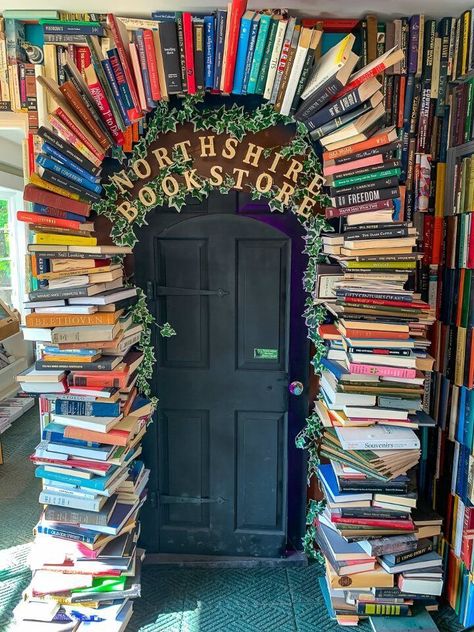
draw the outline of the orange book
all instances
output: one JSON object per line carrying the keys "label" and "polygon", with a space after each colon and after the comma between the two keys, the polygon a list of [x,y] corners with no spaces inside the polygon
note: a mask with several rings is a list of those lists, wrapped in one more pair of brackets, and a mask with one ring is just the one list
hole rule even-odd
{"label": "orange book", "polygon": [[344,336],[350,339],[365,338],[395,339],[399,339],[400,340],[409,338],[409,334],[404,332],[382,331],[374,331],[362,329],[344,329]]}
{"label": "orange book", "polygon": [[[91,314],[72,314],[34,313],[26,315],[25,322],[27,327],[72,327],[98,325],[110,324],[114,324],[122,314],[121,310],[114,312],[98,312]],[[79,347],[84,347],[82,342]],[[70,347],[69,343],[66,348]]]}
{"label": "orange book", "polygon": [[136,426],[136,418],[133,424],[125,417],[120,423],[107,433],[103,433],[69,426],[66,426],[64,430],[64,436],[68,438],[78,439],[86,441],[103,443],[107,445],[122,446],[126,446],[129,442],[134,433]]}
{"label": "orange book", "polygon": [[358,143],[348,145],[331,151],[327,151],[323,153],[323,161],[329,160],[359,152],[376,147],[385,145],[394,142],[397,138],[396,128],[393,126],[389,128],[386,128],[379,133],[365,140]]}
{"label": "orange book", "polygon": [[120,363],[113,371],[74,371],[71,373],[72,377],[72,385],[77,386],[94,387],[98,386],[102,387],[125,388],[127,385],[129,378],[129,373],[128,366],[124,363]]}
{"label": "orange book", "polygon": [[104,351],[108,349],[108,348],[113,349],[119,344],[123,337],[124,334],[122,330],[113,340],[109,341],[88,342],[72,343],[58,343],[59,349],[97,349],[98,351],[102,350]]}

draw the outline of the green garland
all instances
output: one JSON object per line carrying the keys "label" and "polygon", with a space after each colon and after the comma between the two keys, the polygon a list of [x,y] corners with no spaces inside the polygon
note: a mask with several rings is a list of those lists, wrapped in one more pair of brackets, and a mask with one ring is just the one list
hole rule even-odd
{"label": "green garland", "polygon": [[[305,195],[316,197],[306,188],[315,176],[321,174],[321,167],[305,125],[275,111],[271,104],[265,104],[253,110],[250,116],[243,106],[233,105],[229,107],[203,108],[204,92],[193,95],[189,95],[180,101],[180,108],[172,107],[169,102],[160,101],[150,120],[145,135],[134,146],[131,156],[127,157],[120,148],[115,151],[114,157],[124,164],[127,176],[134,182],[138,178],[130,165],[139,158],[145,158],[149,147],[159,135],[176,131],[179,124],[192,123],[195,131],[212,131],[218,134],[227,133],[241,141],[247,133],[256,133],[277,125],[295,125],[295,135],[292,141],[280,150],[283,157],[304,156],[303,176],[292,197],[292,206],[288,208],[276,199],[277,187],[263,193],[251,188],[252,199],[266,199],[272,212],[295,211]],[[311,363],[316,374],[321,373],[321,360],[325,352],[325,345],[318,332],[319,325],[324,321],[326,313],[323,306],[314,304],[313,294],[315,289],[318,263],[325,260],[322,254],[322,232],[333,230],[323,216],[313,215],[307,217],[297,216],[305,231],[305,245],[304,252],[308,257],[308,264],[303,279],[303,285],[307,295],[303,316],[308,330],[308,337],[315,350]],[[173,198],[166,197],[159,184],[168,175],[180,175],[189,167],[180,151],[173,153],[173,164],[160,171],[159,175],[147,184],[156,194],[156,206],[170,205],[180,212],[189,195],[202,201],[214,190],[224,193],[229,192],[235,184],[234,179],[228,174],[220,186],[213,185],[210,180],[199,178],[202,187],[189,192],[183,183]],[[148,309],[143,291],[139,289],[139,299],[132,311],[133,321],[144,325],[139,345],[144,354],[144,359],[139,368],[137,386],[146,396],[151,396],[151,380],[156,359],[152,342],[152,327],[157,326],[162,337],[169,337],[177,334],[168,322],[159,326]],[[111,237],[117,245],[133,247],[138,242],[133,227],[147,225],[146,216],[150,209],[136,199],[134,205],[138,212],[132,224],[116,210],[119,191],[114,183],[104,185],[105,197],[93,206],[94,211],[107,217],[112,222]],[[317,472],[319,462],[318,449],[322,431],[322,423],[314,411],[306,419],[305,426],[296,439],[297,447],[308,450],[308,485]],[[324,508],[326,502],[310,500],[307,513],[307,529],[302,541],[305,551],[311,559],[323,559],[315,547],[315,518]],[[327,196],[321,194],[316,196],[322,208],[328,204]],[[152,397],[153,405],[157,405],[157,398]],[[273,150],[267,149],[267,154]]]}

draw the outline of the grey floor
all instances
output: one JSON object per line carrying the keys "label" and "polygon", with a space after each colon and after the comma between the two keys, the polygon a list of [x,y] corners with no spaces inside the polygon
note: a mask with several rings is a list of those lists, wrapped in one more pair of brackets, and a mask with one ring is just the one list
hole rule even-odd
{"label": "grey floor", "polygon": [[[135,602],[135,612],[127,631],[154,632],[322,632],[342,629],[327,616],[318,581],[322,568],[315,563],[303,568],[217,569],[167,569],[155,566],[145,566],[142,575],[142,598]],[[41,482],[34,478],[34,469],[28,459],[38,440],[39,430],[37,410],[32,408],[2,436],[5,462],[0,469],[0,632],[10,627],[12,609],[19,599],[30,578],[27,562],[27,555],[34,525],[38,519],[40,508],[37,500]],[[455,620],[452,609],[445,607],[433,615],[441,632],[457,632],[463,629]],[[371,629],[367,622],[357,628],[365,631]]]}

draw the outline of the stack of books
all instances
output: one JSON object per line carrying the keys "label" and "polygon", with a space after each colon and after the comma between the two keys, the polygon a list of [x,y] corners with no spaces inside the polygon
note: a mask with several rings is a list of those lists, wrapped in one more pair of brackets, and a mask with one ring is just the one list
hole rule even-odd
{"label": "stack of books", "polygon": [[[328,343],[327,357],[323,358],[319,397],[314,408],[324,427],[319,454],[328,462],[319,466],[319,477],[327,504],[317,520],[317,542],[326,558],[326,595],[339,623],[356,624],[360,616],[411,615],[413,603],[419,600],[432,609],[443,588],[442,560],[432,539],[440,534],[441,520],[417,510],[416,469],[420,459],[421,443],[416,431],[435,424],[425,410],[425,374],[433,369],[433,359],[428,354],[428,329],[434,321],[434,310],[413,290],[413,276],[418,260],[416,228],[403,218],[403,194],[400,184],[401,169],[396,154],[399,145],[395,127],[385,127],[385,110],[380,93],[381,83],[376,75],[402,58],[401,50],[391,50],[351,75],[357,60],[352,51],[354,36],[349,36],[322,57],[313,74],[314,84],[296,115],[306,123],[312,134],[323,146],[323,168],[330,202],[325,213],[339,231],[323,235],[323,251],[333,263],[318,270],[328,282],[318,279],[318,288],[326,287],[326,296],[315,295],[315,301],[325,303],[331,320],[319,332]],[[339,84],[337,93],[328,95],[325,86],[336,73]],[[346,108],[339,127],[333,111],[335,105]]]}
{"label": "stack of books", "polygon": [[138,513],[146,498],[149,472],[140,459],[142,441],[153,412],[151,402],[139,394],[136,385],[144,353],[137,349],[143,326],[134,322],[133,308],[138,299],[137,287],[125,283],[123,256],[131,252],[131,248],[100,244],[90,204],[100,195],[100,168],[82,152],[51,131],[41,127],[42,148],[36,160],[40,187],[28,183],[23,198],[32,204],[31,211],[18,211],[17,219],[28,224],[32,240],[28,247],[33,284],[25,306],[24,338],[37,343],[37,361],[17,378],[25,393],[39,395],[42,424],[41,440],[31,458],[36,467],[35,475],[43,484],[39,499],[43,508],[35,533],[31,563],[33,578],[15,615],[20,622],[75,623],[79,621],[102,622],[118,630],[125,629],[132,613],[131,599],[140,595],[140,564],[145,552],[137,546],[140,530]]}

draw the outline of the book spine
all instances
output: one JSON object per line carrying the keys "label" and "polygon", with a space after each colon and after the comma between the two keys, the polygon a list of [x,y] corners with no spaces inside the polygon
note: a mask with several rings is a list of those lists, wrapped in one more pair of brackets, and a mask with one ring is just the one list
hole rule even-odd
{"label": "book spine", "polygon": [[[75,230],[80,230],[81,226],[80,222],[57,218],[58,217],[51,217],[44,215],[40,215],[33,213],[18,211],[17,214],[17,219],[20,221],[41,226],[52,226]],[[38,270],[38,274],[42,274],[45,273]]]}
{"label": "book spine", "polygon": [[104,72],[108,80],[116,103],[120,111],[124,123],[127,127],[131,125],[127,110],[122,99],[122,95],[114,73],[110,59],[103,59],[101,62]]}
{"label": "book spine", "polygon": [[81,400],[79,401],[74,401],[59,399],[55,399],[55,413],[59,415],[86,416],[96,416],[115,417],[120,414],[120,402],[108,403],[89,402]]}
{"label": "book spine", "polygon": [[418,69],[418,49],[419,41],[420,19],[420,15],[415,15],[410,18],[409,23],[409,32],[408,55],[408,74],[416,74]]}
{"label": "book spine", "polygon": [[97,183],[97,175],[93,174],[82,167],[47,142],[42,143],[42,153],[62,164],[72,171],[76,173],[91,182],[95,184]]}
{"label": "book spine", "polygon": [[311,134],[311,139],[318,139],[330,134],[336,130],[357,118],[361,115],[371,110],[371,106],[370,102],[366,102],[360,108],[348,112],[339,116],[335,116],[329,121],[319,127],[315,127],[312,121],[312,118],[304,120],[304,122]]}
{"label": "book spine", "polygon": [[97,376],[89,376],[73,375],[72,382],[73,385],[79,387],[101,387],[106,386],[116,388],[122,388],[126,385],[124,379],[112,377],[107,377],[102,374]]}
{"label": "book spine", "polygon": [[99,194],[94,193],[73,182],[69,179],[48,168],[40,166],[37,159],[38,168],[37,166],[37,173],[43,181],[59,188],[70,196],[72,195],[76,195],[78,199],[92,203],[97,202],[100,198]]}
{"label": "book spine", "polygon": [[354,193],[339,195],[331,199],[332,205],[338,208],[350,206],[383,200],[391,199],[399,197],[400,193],[398,186],[384,189],[364,191]]}
{"label": "book spine", "polygon": [[377,375],[385,377],[396,377],[404,379],[411,379],[416,377],[416,370],[412,369],[393,367],[387,367],[375,365],[370,365],[353,363],[349,363],[349,371],[354,374],[367,375]]}
{"label": "book spine", "polygon": [[276,72],[269,101],[271,103],[275,105],[284,71],[287,64],[296,22],[295,18],[290,18],[288,22],[280,55],[276,69]]}
{"label": "book spine", "polygon": [[124,44],[122,40],[116,17],[109,13],[107,17],[120,61],[130,93],[133,103],[134,109],[129,112],[129,116],[130,120],[135,120],[141,118],[142,113],[138,96],[137,91],[128,59]]}
{"label": "book spine", "polygon": [[305,122],[309,127],[310,130],[315,129],[322,126],[326,123],[337,117],[341,117],[341,115],[357,108],[361,103],[359,90],[355,90],[335,101],[324,108],[317,112]]}
{"label": "book spine", "polygon": [[177,35],[178,55],[179,64],[180,68],[181,84],[181,88],[183,92],[187,92],[188,87],[187,84],[187,75],[186,71],[185,50],[184,31],[183,20],[183,12],[175,12],[175,22]]}
{"label": "book spine", "polygon": [[144,35],[142,30],[137,30],[135,33],[135,40],[139,63],[139,71],[141,75],[145,95],[146,107],[149,109],[153,109],[156,105],[152,97],[151,86],[144,39]]}
{"label": "book spine", "polygon": [[300,121],[303,121],[309,118],[321,108],[334,96],[339,93],[342,86],[341,82],[335,77],[331,77],[314,93],[304,101],[295,114],[295,118]]}
{"label": "book spine", "polygon": [[25,187],[23,194],[23,200],[36,203],[66,211],[74,212],[87,217],[90,213],[90,205],[79,201],[65,199],[61,196],[45,190],[40,189],[30,184]]}
{"label": "book spine", "polygon": [[271,60],[272,53],[278,28],[278,19],[272,18],[271,20],[268,37],[266,43],[255,88],[255,94],[263,95]]}
{"label": "book spine", "polygon": [[97,106],[101,116],[107,128],[110,132],[118,145],[123,145],[124,141],[124,136],[118,125],[112,112],[104,91],[96,76],[95,80],[88,81],[88,87],[91,95]]}
{"label": "book spine", "polygon": [[411,607],[404,604],[389,604],[358,602],[357,605],[357,614],[371,617],[374,616],[406,616],[411,614]]}
{"label": "book spine", "polygon": [[235,1],[232,4],[229,27],[228,30],[228,39],[226,53],[226,62],[222,86],[223,92],[227,94],[232,92],[233,87],[237,53],[239,38],[241,19],[246,7],[246,1],[239,0]]}
{"label": "book spine", "polygon": [[62,119],[55,115],[48,115],[48,119],[52,127],[57,133],[60,138],[65,141],[80,154],[82,154],[86,160],[94,164],[95,168],[99,169],[104,158],[99,154],[97,154],[86,146],[82,141],[67,125]]}
{"label": "book spine", "polygon": [[124,72],[116,49],[108,50],[108,55],[112,68],[120,93],[121,99],[125,108],[127,109],[127,114],[128,116],[128,111],[134,108],[133,102],[130,91],[128,87]]}
{"label": "book spine", "polygon": [[427,545],[414,551],[410,551],[405,553],[401,553],[397,555],[395,555],[394,560],[394,564],[399,564],[404,562],[415,558],[430,552],[433,551],[433,543],[430,541]]}
{"label": "book spine", "polygon": [[66,34],[89,35],[95,35],[100,37],[104,37],[104,28],[99,24],[91,25],[79,24],[50,24],[42,22],[43,34],[59,34],[61,35]]}
{"label": "book spine", "polygon": [[183,92],[178,45],[178,40],[176,26],[174,22],[163,22],[159,24],[159,31],[165,76],[166,86],[168,94],[175,94]]}
{"label": "book spine", "polygon": [[193,24],[194,57],[194,63],[196,86],[196,90],[199,91],[204,89],[204,23],[201,21],[195,21]]}
{"label": "book spine", "polygon": [[251,70],[253,57],[257,39],[258,35],[259,21],[254,18],[251,23],[250,29],[249,40],[245,62],[242,85],[242,93],[245,94],[247,93],[247,88]]}
{"label": "book spine", "polygon": [[194,64],[194,53],[193,30],[192,17],[190,13],[185,12],[182,14],[183,24],[184,52],[186,79],[187,81],[187,90],[188,94],[196,94],[196,80]]}
{"label": "book spine", "polygon": [[214,16],[206,16],[204,19],[205,41],[205,62],[204,85],[206,89],[213,88],[214,82],[215,37],[215,23]]}
{"label": "book spine", "polygon": [[395,187],[399,184],[399,180],[398,176],[390,176],[386,178],[379,178],[372,180],[351,184],[353,185],[337,186],[333,185],[329,187],[330,195],[332,196],[341,195],[347,193],[351,193],[356,194],[360,192],[367,192],[373,189],[385,190],[391,187]]}
{"label": "book spine", "polygon": [[86,217],[78,214],[72,213],[59,209],[52,208],[41,204],[33,203],[33,213],[40,215],[46,215],[50,217],[53,217],[66,220],[70,220],[81,224],[87,221]]}
{"label": "book spine", "polygon": [[301,100],[301,96],[303,92],[312,68],[313,67],[315,51],[310,48],[307,53],[300,76],[298,81],[293,100],[291,105],[290,112],[291,115],[294,115],[298,108]]}
{"label": "book spine", "polygon": [[153,32],[148,29],[143,29],[143,40],[145,49],[146,63],[148,69],[151,94],[151,99],[158,102],[161,98],[158,69],[157,65],[156,54],[153,36]]}
{"label": "book spine", "polygon": [[100,195],[102,189],[101,185],[93,182],[88,178],[86,178],[71,170],[61,163],[57,162],[43,154],[40,154],[36,160],[37,164],[46,169],[48,169],[72,181],[76,183],[82,187]]}
{"label": "book spine", "polygon": [[[40,492],[39,502],[49,506],[45,509],[45,519],[51,521],[56,521],[73,523],[77,523],[80,514],[74,510],[90,512],[90,516],[83,515],[83,523],[95,524],[93,516],[97,515],[97,518],[103,521],[106,517],[99,514],[92,514],[99,511],[99,502],[94,499],[90,499],[74,497],[70,495],[58,493],[52,493],[44,490]],[[68,511],[64,508],[70,508]]]}
{"label": "book spine", "polygon": [[[92,363],[86,363],[74,362],[74,370],[83,371],[108,371],[113,369],[113,363],[108,361],[99,361]],[[39,371],[48,370],[71,370],[71,361],[60,362],[37,360],[35,363],[35,369]]]}
{"label": "book spine", "polygon": [[300,27],[296,26],[293,32],[292,42],[289,50],[288,55],[281,79],[277,96],[274,105],[275,110],[281,113],[284,98],[288,90],[288,86],[291,72],[293,68],[295,58],[297,50],[297,45],[300,31]]}
{"label": "book spine", "polygon": [[401,173],[401,168],[390,168],[354,176],[342,177],[334,181],[332,187],[338,188],[350,185],[355,185],[364,182],[370,182],[384,178],[389,178],[391,184],[396,183],[391,179],[394,177],[398,179]]}
{"label": "book spine", "polygon": [[247,85],[247,94],[256,94],[256,87],[263,56],[270,26],[271,18],[269,15],[261,14],[259,25],[258,36],[255,45],[251,68]]}
{"label": "book spine", "polygon": [[90,132],[105,151],[107,150],[110,144],[108,139],[99,127],[91,115],[80,95],[72,83],[68,81],[60,85],[60,90],[64,95],[71,106],[76,113],[82,120]]}
{"label": "book spine", "polygon": [[104,490],[106,483],[106,477],[102,477],[99,479],[85,479],[67,474],[63,474],[55,472],[45,471],[43,467],[40,466],[35,469],[35,477],[38,478],[44,479],[76,485],[84,488],[98,490]]}
{"label": "book spine", "polygon": [[232,92],[235,94],[242,94],[246,63],[247,54],[251,28],[252,24],[252,20],[243,17],[241,23],[236,61]]}
{"label": "book spine", "polygon": [[63,539],[72,541],[81,542],[88,544],[93,544],[96,538],[96,536],[89,535],[84,532],[72,532],[58,528],[46,526],[39,524],[35,528],[38,533],[49,535]]}
{"label": "book spine", "polygon": [[289,22],[285,20],[280,20],[278,24],[277,30],[273,47],[263,95],[265,99],[269,100],[272,95],[280,57],[285,38],[286,32]]}

